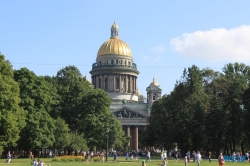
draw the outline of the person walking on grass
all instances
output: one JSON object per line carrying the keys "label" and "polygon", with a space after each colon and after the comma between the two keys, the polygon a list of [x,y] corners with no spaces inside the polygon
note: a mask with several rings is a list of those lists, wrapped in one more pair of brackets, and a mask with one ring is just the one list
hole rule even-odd
{"label": "person walking on grass", "polygon": [[197,165],[198,166],[200,166],[201,159],[201,155],[199,151],[198,151],[196,155]]}
{"label": "person walking on grass", "polygon": [[209,153],[209,157],[208,155],[209,161],[210,164],[211,162],[211,157],[212,153],[210,151]]}
{"label": "person walking on grass", "polygon": [[100,155],[100,162],[104,162],[104,155],[103,150]]}
{"label": "person walking on grass", "polygon": [[184,161],[184,166],[187,166],[188,164],[188,158],[189,157],[185,156]]}
{"label": "person walking on grass", "polygon": [[117,155],[115,151],[114,153],[113,157],[114,155],[114,160],[112,161],[117,162]]}
{"label": "person walking on grass", "polygon": [[186,154],[186,156],[189,164],[190,158],[190,152],[189,150]]}
{"label": "person walking on grass", "polygon": [[218,160],[219,166],[224,166],[225,160],[224,162],[224,158],[222,154],[221,152],[218,158]]}
{"label": "person walking on grass", "polygon": [[146,162],[149,160],[151,163],[151,159],[150,152],[151,151],[147,150],[147,157]]}

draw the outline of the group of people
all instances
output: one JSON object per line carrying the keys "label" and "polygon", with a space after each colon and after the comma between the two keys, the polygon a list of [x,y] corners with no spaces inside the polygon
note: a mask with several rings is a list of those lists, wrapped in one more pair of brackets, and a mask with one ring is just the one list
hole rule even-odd
{"label": "group of people", "polygon": [[[85,162],[90,163],[88,162],[93,162],[94,158],[94,152],[93,151],[89,152],[90,151],[86,152],[84,150],[83,155],[85,159]],[[100,154],[100,159],[101,161],[101,156],[103,152]],[[103,155],[103,163],[104,161],[104,153]]]}
{"label": "group of people", "polygon": [[34,166],[44,166],[44,164],[39,158],[38,160],[34,159],[33,160],[31,164]]}

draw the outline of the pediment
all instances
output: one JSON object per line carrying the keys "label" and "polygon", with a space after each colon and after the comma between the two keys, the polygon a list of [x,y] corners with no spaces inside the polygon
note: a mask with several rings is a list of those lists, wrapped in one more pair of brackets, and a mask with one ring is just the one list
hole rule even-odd
{"label": "pediment", "polygon": [[138,119],[147,119],[148,117],[148,116],[144,114],[137,111],[132,110],[126,107],[122,107],[124,108],[121,108],[113,112],[114,116],[117,118],[123,118]]}

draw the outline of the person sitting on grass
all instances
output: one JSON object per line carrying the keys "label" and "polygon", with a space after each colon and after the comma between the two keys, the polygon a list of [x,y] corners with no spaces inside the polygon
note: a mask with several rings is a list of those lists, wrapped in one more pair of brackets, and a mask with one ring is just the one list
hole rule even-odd
{"label": "person sitting on grass", "polygon": [[157,165],[163,166],[167,166],[168,162],[167,158],[164,158],[162,162],[162,164],[157,163],[159,164]]}

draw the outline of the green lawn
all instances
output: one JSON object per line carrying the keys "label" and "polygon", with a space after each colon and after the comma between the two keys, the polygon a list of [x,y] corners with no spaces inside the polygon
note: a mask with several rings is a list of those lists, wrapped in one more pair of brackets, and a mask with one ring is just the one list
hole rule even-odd
{"label": "green lawn", "polygon": [[[144,159],[139,159],[139,161],[133,160],[134,161],[128,160],[128,162],[123,158],[118,158],[118,162],[112,162],[112,158],[108,158],[111,160],[106,163],[92,162],[93,163],[79,162],[74,162],[76,161],[68,162],[54,162],[50,159],[46,158],[47,159],[42,158],[41,160],[47,164],[47,165],[56,166],[79,166],[86,165],[97,166],[106,165],[106,166],[110,165],[117,166],[115,165],[128,166],[141,166]],[[31,165],[31,160],[29,159],[12,159],[10,164],[5,163],[6,159],[0,159],[0,165],[7,165],[26,166]],[[184,164],[183,160],[179,160],[178,162],[175,162],[175,160],[169,160],[168,165],[169,166],[184,166]],[[208,160],[202,160],[201,165],[202,166],[218,166],[218,162],[215,160],[211,162],[213,163],[209,163]],[[245,166],[250,165],[250,163],[246,162],[242,163],[236,163],[226,162],[224,166]],[[150,162],[148,162],[145,164],[148,166],[157,166],[157,165],[162,162],[159,160],[152,160],[151,164]],[[190,166],[197,166],[197,163],[191,162],[187,165]]]}

